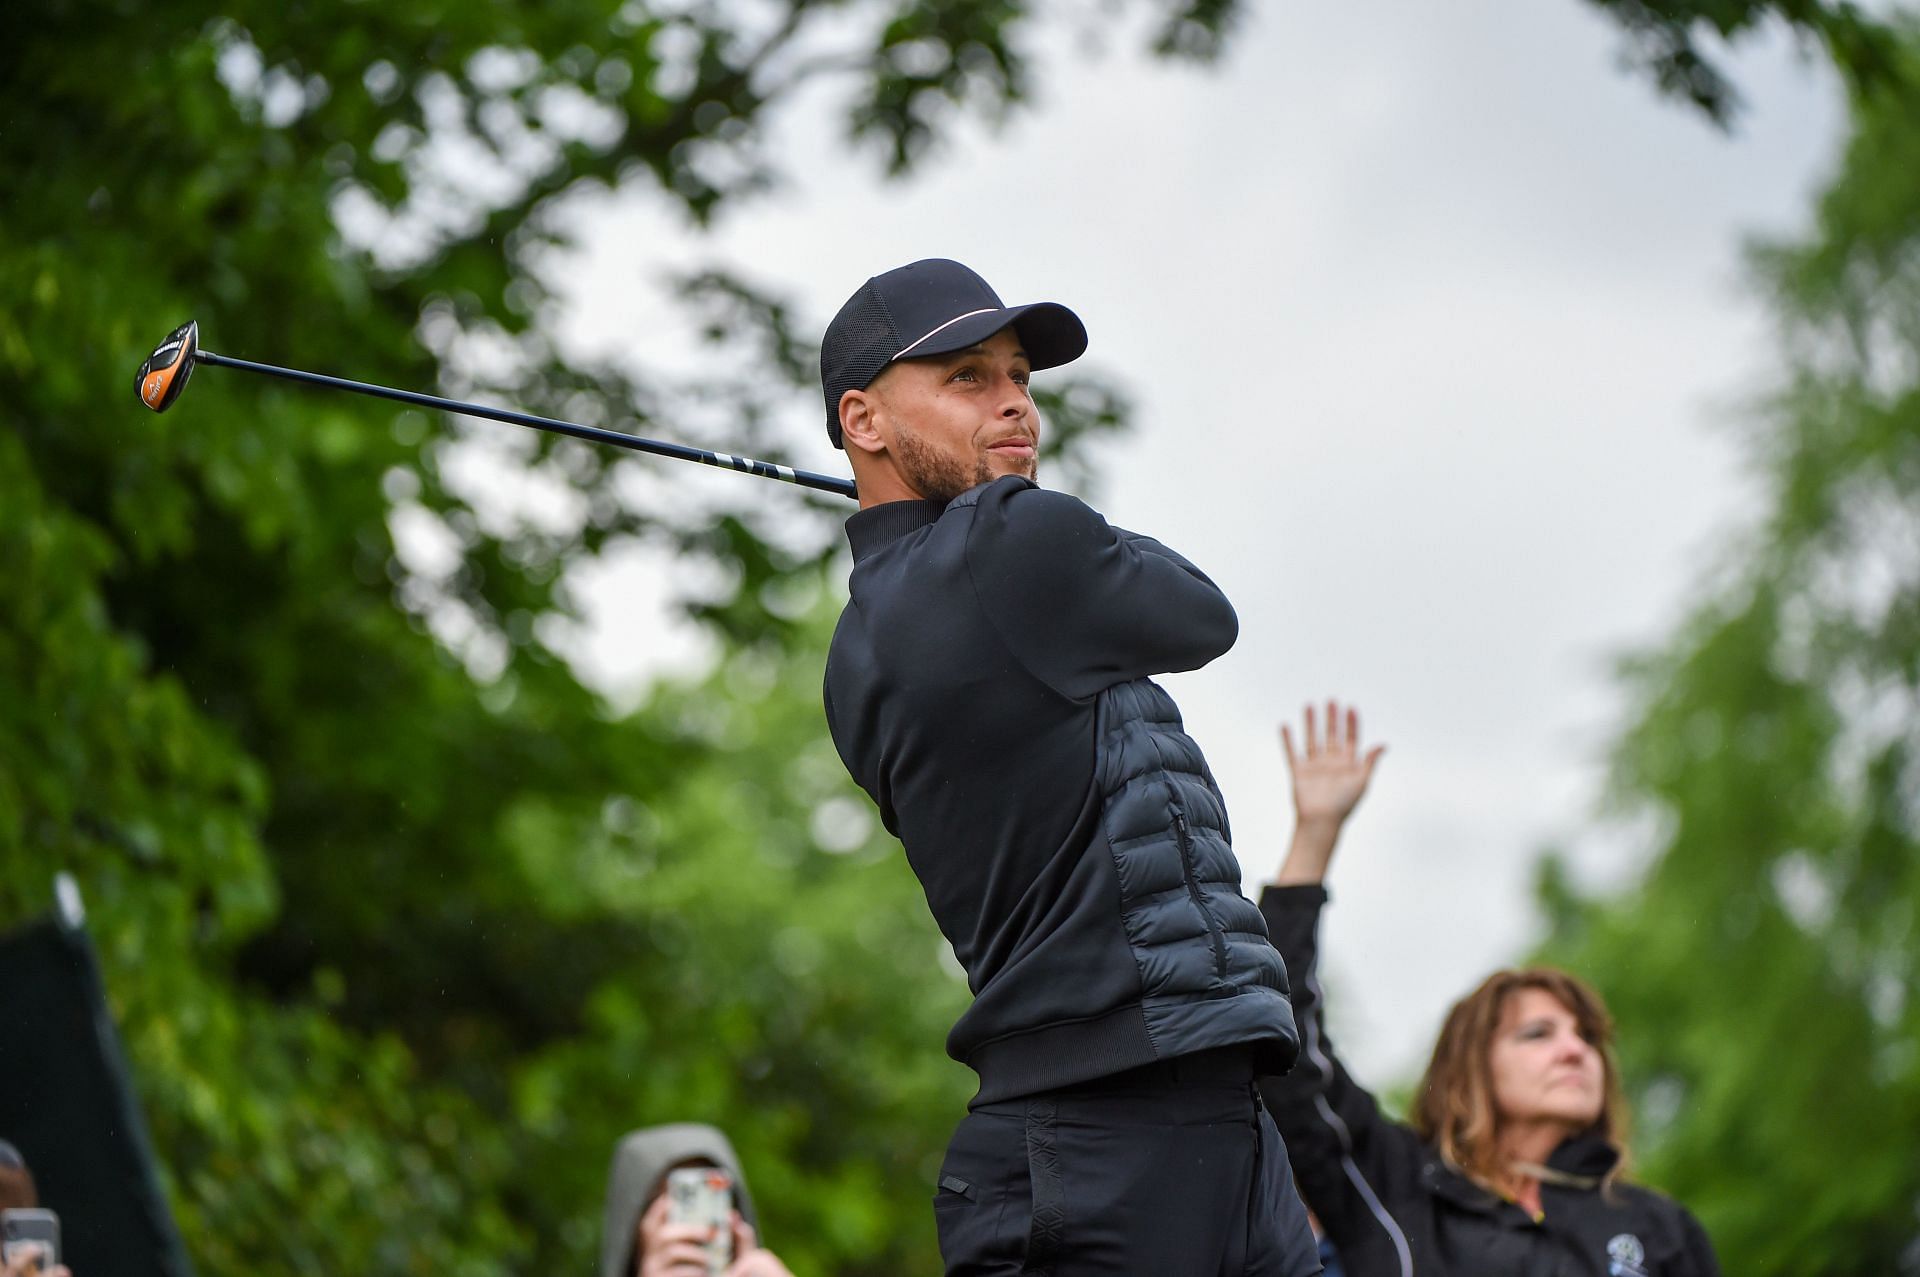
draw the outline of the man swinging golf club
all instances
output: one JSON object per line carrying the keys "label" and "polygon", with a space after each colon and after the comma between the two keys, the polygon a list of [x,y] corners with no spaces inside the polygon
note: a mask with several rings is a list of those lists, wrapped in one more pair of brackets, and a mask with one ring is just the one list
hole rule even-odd
{"label": "man swinging golf club", "polygon": [[933,1207],[948,1275],[1295,1277],[1321,1270],[1279,1137],[1261,1106],[1255,1076],[1285,1071],[1298,1049],[1285,972],[1254,905],[1242,896],[1221,795],[1171,699],[1149,676],[1199,667],[1231,647],[1238,623],[1224,595],[1192,564],[1153,540],[1115,528],[1082,502],[1035,484],[1040,427],[1028,374],[1075,360],[1088,344],[1080,319],[1057,303],[1005,307],[980,276],[954,261],[920,261],[867,280],[830,323],[821,351],[828,435],[850,455],[861,509],[846,524],[856,564],[824,676],[827,719],[840,756],[902,844],[976,997],[949,1035],[948,1052],[977,1072],[981,1086],[950,1142]]}

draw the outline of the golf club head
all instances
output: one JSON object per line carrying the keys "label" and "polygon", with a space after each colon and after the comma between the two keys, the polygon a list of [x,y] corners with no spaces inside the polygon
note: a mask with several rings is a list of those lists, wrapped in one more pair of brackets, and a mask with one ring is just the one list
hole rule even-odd
{"label": "golf club head", "polygon": [[198,345],[198,321],[189,321],[171,332],[140,367],[136,381],[136,388],[142,402],[155,412],[164,412],[177,400],[184,390],[193,371]]}

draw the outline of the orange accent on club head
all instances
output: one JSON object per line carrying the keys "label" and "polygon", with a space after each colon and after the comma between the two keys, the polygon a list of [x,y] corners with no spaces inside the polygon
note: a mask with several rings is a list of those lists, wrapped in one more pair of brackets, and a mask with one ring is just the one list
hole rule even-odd
{"label": "orange accent on club head", "polygon": [[136,389],[144,405],[157,413],[166,411],[184,390],[193,370],[197,355],[198,341],[197,322],[189,321],[173,331],[140,367],[136,379]]}

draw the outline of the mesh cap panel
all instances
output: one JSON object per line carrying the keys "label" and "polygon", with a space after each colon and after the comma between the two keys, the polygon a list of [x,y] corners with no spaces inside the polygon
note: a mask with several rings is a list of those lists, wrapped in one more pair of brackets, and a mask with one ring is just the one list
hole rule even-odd
{"label": "mesh cap panel", "polygon": [[843,447],[837,405],[847,390],[866,388],[886,367],[902,343],[883,301],[870,281],[855,292],[832,321],[822,342],[821,366],[828,435],[836,448]]}

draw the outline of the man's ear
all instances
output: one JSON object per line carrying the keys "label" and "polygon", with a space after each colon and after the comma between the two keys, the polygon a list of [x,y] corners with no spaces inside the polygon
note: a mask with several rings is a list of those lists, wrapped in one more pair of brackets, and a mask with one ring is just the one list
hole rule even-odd
{"label": "man's ear", "polygon": [[877,419],[880,408],[877,396],[869,389],[850,389],[843,394],[838,406],[838,416],[841,427],[843,445],[849,450],[856,449],[875,455],[885,450],[885,444],[878,431]]}

